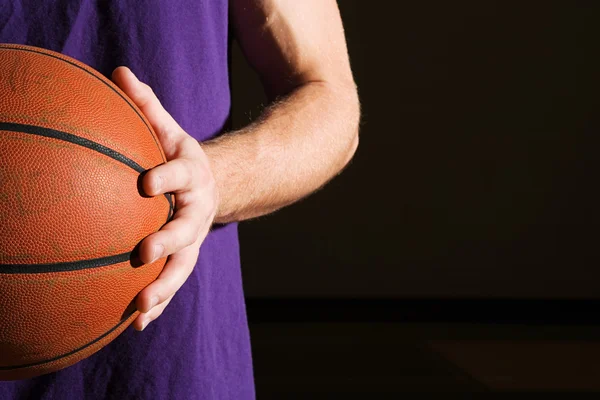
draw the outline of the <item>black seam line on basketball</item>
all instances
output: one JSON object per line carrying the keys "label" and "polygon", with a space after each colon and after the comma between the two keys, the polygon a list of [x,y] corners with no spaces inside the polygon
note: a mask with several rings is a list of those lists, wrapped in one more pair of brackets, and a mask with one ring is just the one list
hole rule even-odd
{"label": "black seam line on basketball", "polygon": [[[114,150],[100,144],[76,135],[52,129],[32,125],[4,122],[0,122],[0,130],[31,134],[66,141],[96,151],[124,164],[141,174],[145,169],[134,161]],[[169,215],[173,209],[173,205],[169,195],[165,194],[164,195],[169,203]]]}
{"label": "black seam line on basketball", "polygon": [[92,341],[68,353],[46,360],[38,362],[33,363],[14,366],[0,366],[0,371],[6,371],[15,370],[34,367],[60,360],[61,359],[75,354],[93,345],[112,333],[120,327],[132,317],[136,311],[133,312],[108,331]]}
{"label": "black seam line on basketball", "polygon": [[172,195],[170,193],[166,193],[165,195],[169,204],[169,211],[166,222],[169,222],[172,218],[174,214],[174,207],[172,199]]}
{"label": "black seam line on basketball", "polygon": [[134,161],[114,150],[105,146],[85,138],[72,134],[60,131],[54,129],[30,125],[6,122],[0,122],[0,130],[8,131],[31,134],[60,140],[72,143],[96,151],[124,164],[140,173],[144,172],[146,170]]}
{"label": "black seam line on basketball", "polygon": [[[101,82],[109,88],[125,101],[135,113],[136,113],[148,130],[158,148],[160,151],[160,146],[157,141],[149,126],[144,119],[130,101],[120,93],[113,87],[105,81],[86,69],[70,61],[64,59],[60,57],[31,49],[4,45],[0,46],[0,50],[5,49],[16,50],[30,52],[50,57],[67,63],[83,71],[92,76]],[[163,156],[161,151],[161,157],[165,163],[166,161]]]}
{"label": "black seam line on basketball", "polygon": [[[24,51],[46,56],[65,62],[85,72],[101,82],[109,88],[126,102],[129,106],[138,116],[148,130],[161,154],[162,162],[167,162],[162,154],[161,147],[149,126],[137,110],[131,103],[131,102],[108,83],[96,75],[84,68],[68,60],[66,60],[60,57],[35,50],[7,45],[0,45],[0,50],[4,49]],[[166,221],[169,222],[174,214],[174,206],[170,195],[165,195],[169,204],[169,214]]]}
{"label": "black seam line on basketball", "polygon": [[131,258],[131,252],[93,259],[57,263],[35,264],[0,264],[0,276],[4,274],[32,274],[49,273],[73,271],[96,268],[112,265],[129,261]]}

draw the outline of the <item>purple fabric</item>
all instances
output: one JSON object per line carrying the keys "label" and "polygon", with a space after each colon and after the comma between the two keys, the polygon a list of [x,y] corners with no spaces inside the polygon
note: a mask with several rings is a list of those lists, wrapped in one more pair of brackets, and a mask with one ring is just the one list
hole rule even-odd
{"label": "purple fabric", "polygon": [[[65,370],[26,381],[0,382],[0,399],[254,399],[254,389],[250,345],[241,278],[237,223],[213,229],[202,246],[195,270],[161,317],[141,333],[129,328],[113,342],[91,357]],[[27,44],[58,51],[88,64],[108,76],[118,65],[127,65],[144,81],[152,86],[164,106],[190,135],[202,141],[219,134],[227,123],[230,111],[228,9],[227,0],[0,0],[0,42]]]}

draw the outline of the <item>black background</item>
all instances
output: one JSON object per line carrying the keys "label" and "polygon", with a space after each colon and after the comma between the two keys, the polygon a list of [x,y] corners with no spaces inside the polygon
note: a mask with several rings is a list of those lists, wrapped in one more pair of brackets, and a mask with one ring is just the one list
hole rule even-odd
{"label": "black background", "polygon": [[[360,148],[349,168],[322,191],[275,214],[240,224],[242,263],[248,306],[258,399],[398,398],[410,392],[569,391],[600,391],[600,347],[598,235],[598,96],[600,3],[592,1],[383,1],[339,0],[363,111]],[[235,48],[233,56],[233,123],[239,128],[258,116],[265,102],[258,80]]]}
{"label": "black background", "polygon": [[[597,153],[599,3],[591,1],[518,2],[514,1],[404,2],[339,0],[345,26],[350,54],[363,108],[360,148],[349,168],[318,194],[273,215],[240,224],[245,290],[249,298],[505,298],[587,298],[599,296],[598,268]],[[265,100],[259,83],[236,48],[233,58],[233,122],[238,128],[257,116]]]}

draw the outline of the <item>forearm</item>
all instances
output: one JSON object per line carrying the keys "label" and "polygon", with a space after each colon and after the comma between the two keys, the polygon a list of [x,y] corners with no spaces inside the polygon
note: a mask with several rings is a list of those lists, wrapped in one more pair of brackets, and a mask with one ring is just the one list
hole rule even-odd
{"label": "forearm", "polygon": [[201,144],[209,158],[219,194],[220,204],[215,222],[222,223],[245,220],[267,214],[293,203],[317,190],[341,171],[351,159],[358,144],[359,101],[354,87],[315,82],[301,86],[285,98],[268,108],[259,120],[241,131],[233,132]]}

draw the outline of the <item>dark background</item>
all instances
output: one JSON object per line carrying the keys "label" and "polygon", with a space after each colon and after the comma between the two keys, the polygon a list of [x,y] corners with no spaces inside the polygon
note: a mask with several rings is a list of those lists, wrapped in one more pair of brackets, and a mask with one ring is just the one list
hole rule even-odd
{"label": "dark background", "polygon": [[[259,398],[331,398],[332,393],[390,399],[406,391],[600,390],[600,321],[597,316],[600,306],[597,164],[600,8],[595,1],[377,1],[339,0],[352,63],[363,107],[360,147],[351,165],[322,191],[275,214],[239,224],[243,268]],[[233,123],[240,128],[258,116],[266,101],[259,83],[236,47],[233,53]]]}
{"label": "dark background", "polygon": [[[363,106],[360,148],[349,168],[321,192],[273,215],[240,225],[245,285],[248,297],[357,298],[452,297],[583,298],[600,296],[597,173],[598,62],[600,9],[596,1],[455,1],[363,1],[343,0],[339,3],[345,25],[350,55]],[[233,59],[233,121],[239,128],[258,115],[265,100],[258,80],[236,49]]]}

